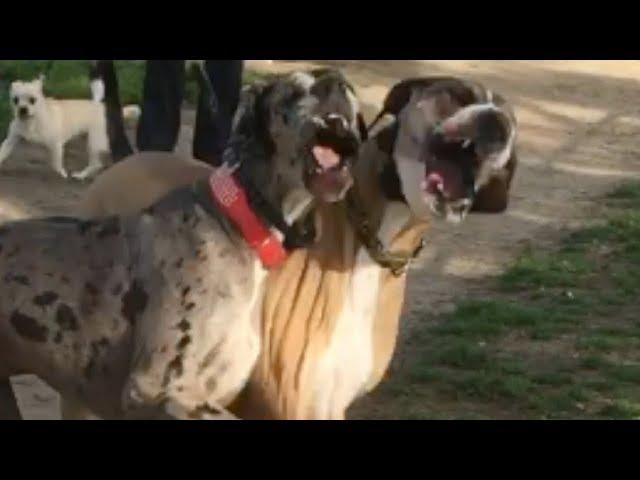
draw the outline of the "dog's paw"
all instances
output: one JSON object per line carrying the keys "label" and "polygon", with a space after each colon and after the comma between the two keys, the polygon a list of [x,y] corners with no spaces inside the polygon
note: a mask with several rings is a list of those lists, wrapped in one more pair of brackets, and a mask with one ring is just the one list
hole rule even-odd
{"label": "dog's paw", "polygon": [[240,419],[221,406],[204,403],[190,408],[173,399],[167,399],[164,403],[164,413],[166,417],[176,420],[205,420],[209,421],[216,420],[238,420]]}
{"label": "dog's paw", "polygon": [[57,170],[57,172],[62,178],[67,179],[69,178],[69,175],[67,171],[65,170]]}
{"label": "dog's paw", "polygon": [[81,181],[83,181],[87,179],[89,175],[83,172],[76,172],[72,174],[71,173],[71,177],[76,180]]}
{"label": "dog's paw", "polygon": [[100,169],[85,169],[85,170],[71,174],[72,178],[78,181],[85,181],[96,174],[99,170]]}

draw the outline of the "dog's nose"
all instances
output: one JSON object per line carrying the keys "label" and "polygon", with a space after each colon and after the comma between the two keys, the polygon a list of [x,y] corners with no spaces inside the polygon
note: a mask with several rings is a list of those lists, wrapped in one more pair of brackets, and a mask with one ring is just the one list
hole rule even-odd
{"label": "dog's nose", "polygon": [[18,109],[18,113],[20,117],[24,117],[28,115],[28,109],[25,107],[21,107]]}
{"label": "dog's nose", "polygon": [[340,135],[345,134],[348,130],[348,122],[343,116],[335,114],[328,114],[324,119],[328,127],[336,133]]}

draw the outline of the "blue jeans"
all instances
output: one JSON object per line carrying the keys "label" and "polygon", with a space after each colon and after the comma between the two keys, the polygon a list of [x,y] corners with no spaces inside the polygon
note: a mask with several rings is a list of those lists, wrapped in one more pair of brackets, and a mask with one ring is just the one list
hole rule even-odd
{"label": "blue jeans", "polygon": [[[142,113],[137,132],[137,146],[140,151],[174,151],[180,128],[180,111],[184,95],[185,71],[185,60],[147,60],[144,87]],[[198,101],[193,148],[193,157],[214,165],[219,163],[229,135],[233,117],[238,105],[242,81],[243,60],[205,60],[205,68],[217,97],[219,110],[217,118],[213,118],[201,93]]]}

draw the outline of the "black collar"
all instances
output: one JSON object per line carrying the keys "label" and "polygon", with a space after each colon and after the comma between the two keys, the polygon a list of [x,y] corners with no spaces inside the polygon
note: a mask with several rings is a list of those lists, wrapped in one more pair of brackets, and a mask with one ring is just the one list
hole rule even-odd
{"label": "black collar", "polygon": [[412,251],[397,251],[393,252],[385,248],[378,236],[371,226],[368,214],[359,197],[351,190],[347,195],[347,207],[348,217],[353,227],[360,242],[364,245],[372,259],[381,266],[386,269],[390,270],[393,275],[398,277],[406,273],[409,263],[420,254],[425,245],[425,241],[422,237],[418,246]]}

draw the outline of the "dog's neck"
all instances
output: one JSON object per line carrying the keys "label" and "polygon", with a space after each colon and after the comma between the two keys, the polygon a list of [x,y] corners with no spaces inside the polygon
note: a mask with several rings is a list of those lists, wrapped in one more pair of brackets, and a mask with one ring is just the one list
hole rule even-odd
{"label": "dog's neck", "polygon": [[[380,264],[393,271],[402,272],[410,258],[419,252],[422,244],[422,237],[428,226],[427,222],[413,215],[403,195],[400,180],[391,151],[387,149],[381,149],[374,137],[362,146],[361,153],[354,169],[354,186],[349,193],[350,209],[352,213],[352,223],[372,257]],[[369,226],[362,226],[365,221]]]}
{"label": "dog's neck", "polygon": [[305,246],[312,242],[311,234],[300,228],[294,223],[307,212],[305,208],[299,208],[298,203],[304,203],[304,198],[289,207],[287,212],[282,211],[287,206],[283,199],[287,199],[289,193],[295,194],[297,192],[281,192],[278,187],[278,183],[267,170],[259,167],[269,168],[270,163],[264,154],[268,151],[260,147],[247,150],[249,143],[245,142],[242,146],[242,150],[235,149],[235,157],[227,161],[239,162],[239,166],[234,173],[235,178],[245,191],[250,206],[254,212],[265,224],[269,228],[274,228],[280,232],[284,238],[283,245],[289,250]]}

